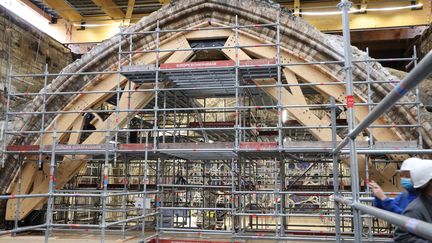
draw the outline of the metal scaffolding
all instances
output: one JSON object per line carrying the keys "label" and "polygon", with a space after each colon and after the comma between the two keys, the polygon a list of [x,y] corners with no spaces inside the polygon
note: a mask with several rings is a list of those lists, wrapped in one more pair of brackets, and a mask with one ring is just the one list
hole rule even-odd
{"label": "metal scaffolding", "polygon": [[[370,123],[384,112],[376,111],[381,107],[391,108],[389,103],[375,103],[372,98],[372,85],[398,84],[401,88],[401,81],[371,80],[372,63],[400,60],[416,63],[417,57],[406,58],[352,60],[349,37],[348,14],[349,4],[342,0],[340,7],[343,12],[345,59],[322,62],[284,63],[281,59],[280,15],[274,23],[249,25],[241,25],[237,15],[232,26],[216,25],[186,29],[160,29],[159,22],[153,31],[127,33],[123,31],[119,34],[117,70],[65,73],[20,74],[9,71],[6,116],[7,121],[26,116],[40,117],[39,129],[15,130],[6,124],[3,143],[3,166],[8,166],[7,158],[15,158],[19,163],[17,181],[18,193],[0,196],[0,200],[16,200],[15,219],[11,228],[0,232],[3,235],[38,230],[45,231],[45,243],[58,231],[91,231],[100,235],[101,243],[105,240],[106,234],[119,234],[123,239],[129,236],[138,236],[141,242],[160,239],[168,235],[216,235],[233,241],[249,239],[330,241],[328,240],[385,241],[390,235],[392,226],[385,221],[372,217],[373,213],[361,214],[365,209],[357,205],[370,204],[372,195],[367,185],[369,178],[369,165],[365,162],[365,179],[359,180],[358,156],[363,156],[378,168],[381,163],[399,163],[385,155],[392,154],[431,154],[430,149],[423,149],[421,132],[417,141],[375,141],[373,131],[380,128],[407,129],[414,132],[420,129],[420,115],[416,124],[396,124],[374,125]],[[199,43],[189,48],[162,48],[161,35],[207,30],[228,30],[234,32],[234,46],[218,46],[213,43]],[[345,81],[323,83],[321,79],[311,83],[290,83],[282,76],[285,67],[342,65],[346,72]],[[94,78],[105,75],[117,75],[114,89],[49,92],[46,85],[55,77],[77,76]],[[21,190],[24,165],[34,163],[42,170],[48,169],[49,185],[46,193],[30,194]],[[77,96],[81,95],[101,95],[108,97],[101,103],[78,110],[49,109],[46,105],[48,99],[58,96]],[[243,29],[271,28],[276,31],[274,42],[257,45],[241,45],[239,40]],[[330,116],[330,124],[303,125],[292,119],[283,119],[285,112],[306,108],[318,116]],[[10,102],[17,96],[42,97],[42,109],[32,112],[15,111],[10,108]],[[41,207],[29,216],[33,225],[24,226],[21,219],[22,200],[28,198],[47,198],[46,208]],[[19,93],[13,91],[12,84],[29,77],[43,80],[45,87],[38,93]],[[84,164],[61,187],[57,186],[57,168],[66,161]],[[340,103],[333,97],[324,97],[313,90],[318,86],[335,86],[346,87],[346,103]],[[274,48],[276,55],[273,59],[251,58],[247,60],[239,59],[244,48]],[[303,90],[309,103],[283,104],[283,92],[292,87]],[[234,60],[199,60],[197,53],[210,50],[217,52],[228,50],[234,52]],[[58,116],[78,114],[83,117],[83,127],[59,128]],[[368,80],[353,80],[351,71],[353,63],[366,63],[368,73]],[[165,53],[195,53],[194,61],[167,63]],[[355,127],[354,107],[367,107],[371,118]],[[154,38],[157,44],[151,48],[138,48],[133,43],[139,38]],[[361,87],[367,91],[366,101],[354,101],[353,87]],[[30,144],[15,144],[9,140],[9,136],[34,136]],[[331,141],[316,141],[312,131],[331,131]],[[419,112],[419,98],[412,102],[395,102],[391,105],[412,107]],[[136,93],[150,100],[141,107],[134,103]],[[99,144],[82,143],[93,136],[104,137]],[[367,129],[368,141],[355,141],[356,136]],[[155,62],[144,64],[143,54],[155,55]],[[276,88],[274,98],[264,91]],[[273,83],[257,83],[252,80],[273,80]],[[341,161],[350,159],[350,171]],[[76,144],[66,144],[71,137],[76,138]],[[49,136],[52,144],[42,143]],[[106,127],[96,127],[101,122],[106,122]],[[125,116],[126,122],[119,122]],[[414,92],[418,96],[418,87]]]}

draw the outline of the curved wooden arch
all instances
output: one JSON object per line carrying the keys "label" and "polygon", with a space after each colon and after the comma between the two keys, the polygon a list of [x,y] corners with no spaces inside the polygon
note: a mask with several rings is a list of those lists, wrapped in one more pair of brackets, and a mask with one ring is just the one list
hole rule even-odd
{"label": "curved wooden arch", "polygon": [[[233,24],[235,15],[237,15],[241,25],[274,23],[273,17],[277,15],[279,10],[266,1],[251,0],[239,1],[199,0],[175,1],[124,31],[131,32],[140,32],[154,29],[159,19],[161,29],[192,29],[211,25],[228,26]],[[281,63],[316,62],[334,60],[342,60],[342,41],[336,37],[329,36],[321,33],[301,19],[282,11],[281,16]],[[124,48],[128,43],[116,36],[97,46],[90,52],[64,69],[66,73],[115,70],[118,64],[117,52],[120,41]],[[114,74],[94,77],[78,75],[74,76],[58,76],[46,90],[52,92],[88,90],[87,91],[115,90],[119,81],[123,87],[128,87],[127,80]],[[288,83],[297,83],[299,78],[306,82],[338,82],[343,79],[341,67],[337,64],[324,66],[290,66],[283,69],[283,73]],[[161,33],[161,49],[175,49],[190,48],[188,40],[203,38],[212,39],[223,37],[227,38],[226,46],[234,46],[234,33],[229,30],[208,30],[180,33]],[[78,111],[86,110],[98,103],[109,98],[106,92],[64,96],[51,96],[47,98],[47,105],[51,110]],[[251,46],[275,42],[276,32],[273,27],[242,29],[239,36],[239,44]],[[34,164],[28,162],[23,169],[24,177],[30,178],[22,184],[21,193],[47,193],[48,176],[42,177]],[[57,187],[61,187],[85,164],[84,157],[64,157],[64,162],[56,169]],[[53,129],[53,120],[57,119],[57,130],[79,130],[83,125],[83,117],[78,114],[68,113],[56,116],[48,114],[46,132]],[[416,124],[416,112],[405,107],[397,107],[375,123],[386,124],[402,120],[403,123]],[[407,129],[393,128],[391,129],[374,129],[374,137],[379,141],[415,140],[415,136]],[[9,155],[7,166],[0,171],[1,176],[0,185],[14,195],[17,191],[17,186],[13,181],[18,165],[15,157]],[[291,109],[291,113],[302,125],[331,124],[328,117],[319,118],[308,109]],[[250,48],[240,49],[239,60],[251,59],[250,54],[262,58],[274,58],[276,54],[275,49],[270,47]],[[378,179],[385,188],[393,190],[398,188],[391,181],[395,169],[394,165],[381,172],[370,166],[371,177]],[[300,88],[292,87],[282,91],[282,104],[307,104]],[[137,109],[142,108],[154,98],[154,92],[142,93],[137,92],[130,95],[130,108]],[[192,51],[176,51],[174,52],[162,52],[158,58],[167,62],[185,62],[192,55]],[[321,94],[335,96],[339,102],[345,102],[345,91],[343,86],[317,86],[316,88]],[[28,116],[21,120],[17,118],[13,130],[33,130],[40,122],[40,117]],[[153,49],[156,45],[155,35],[136,35],[133,40],[136,48]],[[24,199],[20,208],[20,218],[24,217],[35,208],[44,203],[44,197],[35,199]],[[371,76],[372,80],[396,80],[378,63],[372,65]],[[373,98],[376,103],[392,89],[391,84],[381,85],[373,85]],[[25,137],[13,136],[8,144],[40,144],[36,136]],[[355,80],[366,80],[367,75],[365,63],[356,63],[353,72]],[[133,55],[135,62],[148,64],[156,62],[156,55],[151,53]],[[93,133],[81,143],[86,144],[97,144],[105,142],[105,133]],[[330,141],[332,136],[328,130],[310,130],[317,140]],[[94,125],[97,129],[104,129],[115,123],[116,118],[113,114],[104,121],[96,121]],[[40,111],[42,107],[42,97],[38,96],[24,111]],[[7,220],[15,218],[15,200],[8,200]],[[427,146],[432,145],[432,132],[423,129],[422,133]],[[356,118],[360,121],[368,112],[366,107],[357,107]],[[355,92],[357,101],[364,101],[366,97],[365,90],[356,88]],[[80,134],[72,134],[68,139],[68,144],[77,144],[80,139]],[[263,88],[268,95],[276,99],[278,91],[274,88]],[[123,95],[118,105],[120,109],[128,107],[128,99]],[[41,143],[48,145],[52,143],[52,137],[47,132]],[[128,120],[126,114],[120,114],[118,121],[120,127]],[[235,60],[234,50],[224,49],[225,56]],[[354,49],[354,57],[367,58],[363,52]],[[276,81],[272,80],[252,80],[257,85]],[[366,162],[363,157],[359,157],[361,174]],[[152,83],[140,87],[130,84],[134,88],[153,88]],[[404,156],[394,154],[393,159],[403,160]],[[59,140],[66,139],[66,134],[59,134]],[[413,100],[413,97],[405,97],[405,101]],[[405,114],[401,118],[398,114]]]}

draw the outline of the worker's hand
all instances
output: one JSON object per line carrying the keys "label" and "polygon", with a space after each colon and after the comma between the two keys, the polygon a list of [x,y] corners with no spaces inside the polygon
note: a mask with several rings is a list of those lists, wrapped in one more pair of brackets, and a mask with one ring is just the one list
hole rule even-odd
{"label": "worker's hand", "polygon": [[371,181],[369,184],[370,187],[375,197],[376,197],[381,200],[383,200],[387,198],[380,186],[374,181]]}

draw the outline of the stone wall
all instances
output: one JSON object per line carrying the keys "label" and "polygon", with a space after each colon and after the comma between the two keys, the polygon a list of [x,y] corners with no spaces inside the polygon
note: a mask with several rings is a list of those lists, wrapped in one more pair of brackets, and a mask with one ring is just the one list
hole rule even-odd
{"label": "stone wall", "polygon": [[[10,63],[12,65],[13,73],[26,74],[43,73],[45,68],[45,64],[48,64],[48,71],[52,73],[61,71],[67,65],[72,62],[72,55],[70,50],[58,42],[32,26],[0,5],[0,86],[2,102],[0,106],[1,120],[4,116],[4,89],[7,88],[7,70]],[[43,87],[44,79],[42,78],[35,79],[31,78],[22,78],[19,80],[12,80],[11,90],[21,92],[38,92]],[[19,109],[25,104],[31,101],[33,97],[21,97],[13,100],[11,106],[15,109]]]}
{"label": "stone wall", "polygon": [[[32,26],[0,5],[0,129],[3,129],[5,116],[5,106],[6,100],[5,95],[5,86],[7,89],[7,71],[10,63],[14,73],[25,74],[43,73],[47,63],[49,73],[59,72],[66,66],[73,61],[71,51],[67,48],[58,42]],[[19,92],[38,92],[44,86],[44,78],[35,79],[27,78],[21,78],[21,80],[14,80],[11,84],[11,90]],[[29,103],[32,102],[33,97],[29,96],[11,99],[11,110],[20,110]],[[1,200],[0,205],[0,218],[3,219],[4,215],[5,200]],[[0,143],[3,139],[3,133],[0,133]]]}

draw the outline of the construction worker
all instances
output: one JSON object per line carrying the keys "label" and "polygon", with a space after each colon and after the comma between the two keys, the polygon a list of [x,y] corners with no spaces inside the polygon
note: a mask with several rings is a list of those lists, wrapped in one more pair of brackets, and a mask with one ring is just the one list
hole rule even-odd
{"label": "construction worker", "polygon": [[386,196],[380,186],[376,182],[372,181],[369,184],[375,197],[373,205],[376,207],[399,214],[401,214],[404,210],[413,200],[417,198],[417,193],[412,184],[410,172],[412,168],[414,168],[415,164],[423,162],[418,158],[409,158],[403,162],[399,171],[400,173],[400,182],[405,191],[393,199]]}
{"label": "construction worker", "polygon": [[[421,164],[416,164],[415,166],[411,171],[411,175],[413,186],[418,192],[418,196],[413,202],[409,204],[405,211],[403,213],[405,216],[430,223],[432,223],[432,160],[423,160]],[[395,236],[394,238],[395,242],[414,243],[432,243],[432,240],[428,240],[406,231],[398,227],[395,232]]]}

